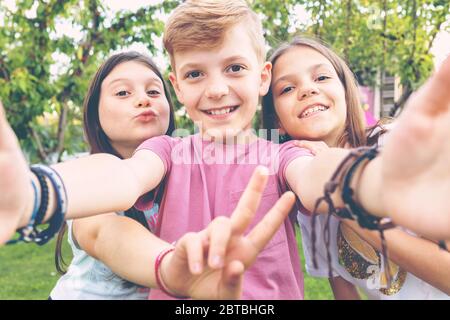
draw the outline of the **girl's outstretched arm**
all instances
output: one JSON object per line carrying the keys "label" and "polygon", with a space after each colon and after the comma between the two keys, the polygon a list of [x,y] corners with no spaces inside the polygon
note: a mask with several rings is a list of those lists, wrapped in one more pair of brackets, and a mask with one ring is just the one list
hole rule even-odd
{"label": "girl's outstretched arm", "polygon": [[[98,154],[58,164],[52,167],[60,174],[64,182],[68,198],[68,204],[67,219],[78,218],[101,213],[125,210],[131,207],[141,195],[157,186],[164,175],[164,166],[162,160],[153,152],[146,150],[140,150],[130,159],[122,160],[109,154]],[[0,245],[7,241],[18,228],[27,225],[31,215],[35,196],[30,180],[34,180],[36,187],[40,189],[39,184],[35,176],[30,172],[15,135],[8,123],[5,116],[3,107],[0,102]],[[45,221],[51,217],[55,209],[55,195],[52,185],[49,181],[49,204],[45,217]]]}
{"label": "girl's outstretched arm", "polygon": [[[364,170],[359,169],[351,180],[357,202],[371,214],[381,217],[390,216],[394,222],[420,234],[433,239],[450,239],[450,172],[449,168],[450,158],[450,89],[450,59],[448,57],[436,74],[409,101],[403,113],[396,122],[396,126],[390,131],[390,137],[379,156],[368,163]],[[302,158],[292,161],[287,168],[286,174],[289,184],[308,210],[313,210],[316,200],[324,195],[324,187],[337,167],[350,151],[342,149],[330,149],[322,152],[314,158]],[[343,203],[339,192],[334,192],[334,202],[337,207],[342,207]],[[324,212],[328,208],[324,205],[318,210]]]}
{"label": "girl's outstretched arm", "polygon": [[360,300],[361,298],[355,286],[354,285],[343,278],[339,276],[335,276],[337,277],[329,278],[329,282],[333,292],[333,294],[336,300]]}

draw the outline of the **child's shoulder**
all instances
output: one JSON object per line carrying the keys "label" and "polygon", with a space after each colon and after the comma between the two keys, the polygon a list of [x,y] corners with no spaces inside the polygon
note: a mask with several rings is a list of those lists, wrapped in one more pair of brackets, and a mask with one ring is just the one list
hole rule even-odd
{"label": "child's shoulder", "polygon": [[162,136],[158,136],[152,137],[144,141],[141,145],[147,145],[164,144],[168,144],[172,146],[182,142],[191,142],[193,139],[194,135],[191,135],[183,137],[173,137],[166,135],[160,135]]}

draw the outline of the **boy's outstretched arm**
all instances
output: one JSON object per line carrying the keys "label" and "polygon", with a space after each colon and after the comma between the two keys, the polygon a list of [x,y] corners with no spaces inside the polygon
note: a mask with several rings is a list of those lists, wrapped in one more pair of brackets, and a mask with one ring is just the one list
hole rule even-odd
{"label": "boy's outstretched arm", "polygon": [[[396,122],[397,124],[390,133],[390,137],[379,156],[370,162],[362,172],[359,168],[352,181],[352,185],[358,202],[371,214],[382,217],[391,216],[394,222],[431,239],[450,239],[450,172],[449,168],[450,158],[450,58],[447,58],[439,70],[408,102],[406,109]],[[314,158],[299,158],[290,163],[286,172],[288,182],[308,210],[312,211],[316,200],[324,195],[324,186],[340,163],[350,151],[342,149],[330,149],[322,152]],[[334,196],[334,202],[337,207],[343,206],[339,191]],[[318,211],[327,212],[325,204]]]}
{"label": "boy's outstretched arm", "polygon": [[[267,174],[260,168],[255,172],[231,217],[220,217],[211,222],[205,229],[197,233],[188,233],[178,240],[174,251],[164,259],[161,269],[161,276],[168,289],[177,294],[195,298],[214,299],[223,299],[240,298],[243,273],[253,262],[286,218],[294,202],[294,194],[286,193],[265,216],[263,220],[245,237],[244,234],[255,214],[267,181]],[[108,265],[115,273],[128,280],[141,285],[153,288],[157,287],[154,269],[155,259],[161,251],[172,246],[158,238],[134,220],[114,214],[108,214],[73,221],[73,232],[80,246],[93,256]]]}

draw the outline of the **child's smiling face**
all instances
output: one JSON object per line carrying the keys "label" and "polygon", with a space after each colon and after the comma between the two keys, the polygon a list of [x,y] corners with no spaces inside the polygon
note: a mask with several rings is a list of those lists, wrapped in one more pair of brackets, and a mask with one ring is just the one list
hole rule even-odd
{"label": "child's smiling face", "polygon": [[259,97],[267,93],[269,87],[271,74],[271,63],[262,63],[257,57],[256,51],[243,24],[238,24],[228,31],[221,45],[213,49],[199,49],[174,53],[175,72],[170,75],[170,79],[175,89],[179,101],[184,104],[191,119],[199,125],[203,136],[208,136],[216,138],[223,138],[235,136],[244,130],[250,129],[258,103]]}
{"label": "child's smiling face", "polygon": [[347,115],[347,108],[344,88],[331,62],[319,52],[306,46],[294,46],[280,56],[274,65],[272,87],[274,106],[281,126],[293,139],[323,140],[330,146],[335,146],[338,139],[344,132]]}

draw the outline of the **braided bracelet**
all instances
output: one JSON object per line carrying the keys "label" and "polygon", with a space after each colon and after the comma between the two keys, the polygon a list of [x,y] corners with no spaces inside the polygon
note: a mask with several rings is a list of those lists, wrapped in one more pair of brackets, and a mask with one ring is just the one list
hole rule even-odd
{"label": "braided bracelet", "polygon": [[[382,251],[385,263],[386,277],[389,285],[391,278],[389,272],[387,254],[387,250],[383,231],[390,228],[394,227],[393,222],[381,223],[382,219],[369,214],[353,199],[354,193],[350,186],[354,174],[359,166],[375,158],[378,153],[376,146],[371,147],[362,147],[354,149],[343,159],[333,174],[331,179],[326,184],[324,190],[324,196],[318,199],[315,204],[312,220],[312,242],[313,264],[317,269],[316,250],[315,245],[316,239],[315,228],[317,212],[320,205],[324,200],[327,203],[329,216],[326,225],[327,229],[326,232],[330,233],[329,226],[329,218],[332,213],[340,218],[356,220],[361,227],[372,230],[377,230],[380,232]],[[331,197],[340,185],[342,188],[342,199],[345,206],[336,208]],[[329,238],[329,233],[327,237],[324,235],[327,246],[327,256],[329,272],[329,276],[332,277],[331,264],[331,257],[329,253]]]}

